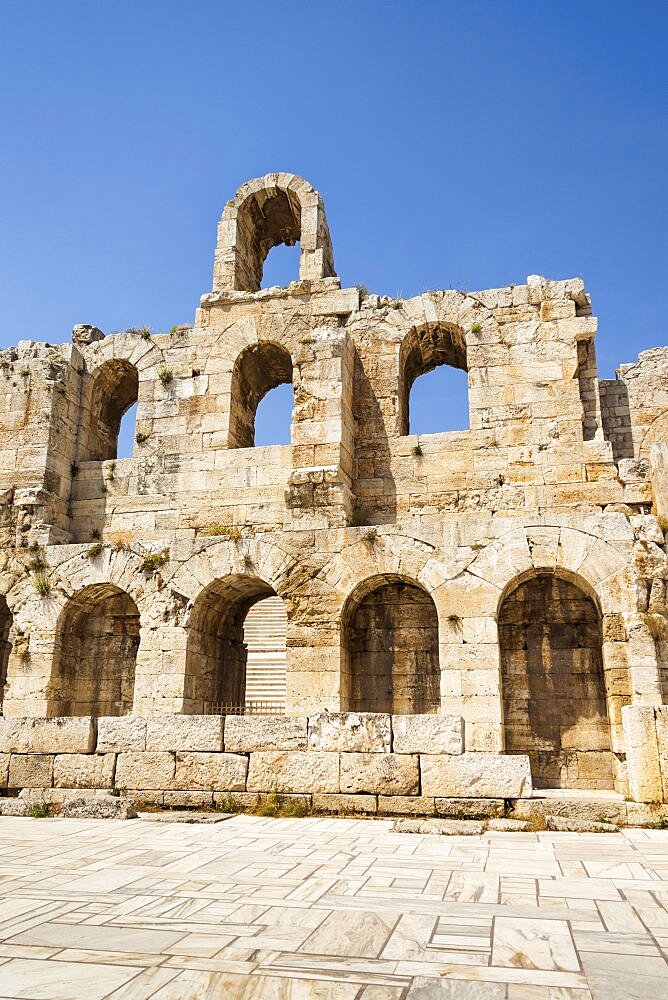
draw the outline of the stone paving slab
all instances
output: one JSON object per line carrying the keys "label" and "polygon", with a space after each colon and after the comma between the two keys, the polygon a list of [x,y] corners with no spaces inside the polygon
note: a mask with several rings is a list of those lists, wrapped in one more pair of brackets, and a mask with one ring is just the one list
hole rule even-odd
{"label": "stone paving slab", "polygon": [[668,995],[668,831],[631,829],[604,835],[552,832],[440,837],[392,832],[391,822],[324,818],[274,819],[239,815],[221,825],[5,817],[0,820],[0,999],[43,1000],[195,1000],[462,1000],[660,1000]]}

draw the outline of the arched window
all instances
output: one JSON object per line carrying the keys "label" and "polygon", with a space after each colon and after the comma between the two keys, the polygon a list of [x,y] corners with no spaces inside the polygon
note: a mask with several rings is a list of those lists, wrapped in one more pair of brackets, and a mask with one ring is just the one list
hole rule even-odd
{"label": "arched window", "polygon": [[[275,432],[283,427],[284,433],[288,407],[291,420],[292,408],[292,361],[289,353],[282,346],[269,342],[262,342],[246,348],[238,358],[233,371],[231,389],[229,435],[229,448],[247,448],[259,444],[289,443],[289,431],[287,440],[268,440],[269,435],[276,437]],[[290,387],[283,391],[283,399],[278,395],[273,407],[267,402],[269,417],[269,432],[265,431],[262,439],[256,442],[256,416],[259,405],[270,391],[280,386]]]}
{"label": "arched window", "polygon": [[285,712],[285,639],[287,619],[282,601],[268,584],[256,577],[233,575],[212,583],[204,589],[195,602],[189,621],[183,711],[188,714],[240,714],[266,711],[276,714]]}
{"label": "arched window", "polygon": [[464,333],[458,328],[435,324],[413,329],[404,340],[400,353],[399,434],[433,433],[469,428],[467,359]]}
{"label": "arched window", "polygon": [[532,576],[512,588],[502,602],[498,617],[506,752],[529,754],[534,784],[540,787],[613,788],[613,774],[603,666],[600,616],[594,601],[578,586],[553,574],[545,573]]}
{"label": "arched window", "polygon": [[110,584],[87,586],[71,598],[62,612],[58,621],[52,675],[49,690],[48,716],[121,716],[132,712],[136,659],[140,638],[140,622],[137,606],[128,593]]}
{"label": "arched window", "polygon": [[[125,359],[115,359],[105,362],[93,376],[87,393],[88,409],[82,422],[80,461],[104,461],[118,457],[119,434],[123,417],[138,400],[138,376],[136,368]],[[128,444],[126,440],[125,451]]]}
{"label": "arched window", "polygon": [[360,593],[351,597],[343,614],[342,671],[342,692],[349,711],[407,714],[437,713],[440,705],[440,681],[437,610],[431,596],[418,585],[393,577],[383,577],[363,585]]}
{"label": "arched window", "polygon": [[12,622],[12,618],[5,597],[0,595],[0,710],[2,706],[7,678],[8,663],[11,650],[11,645],[9,640],[9,636]]}

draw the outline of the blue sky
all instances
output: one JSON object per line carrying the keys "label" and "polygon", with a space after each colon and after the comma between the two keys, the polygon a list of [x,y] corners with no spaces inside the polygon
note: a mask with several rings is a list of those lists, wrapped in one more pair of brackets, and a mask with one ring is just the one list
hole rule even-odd
{"label": "blue sky", "polygon": [[[666,193],[668,136],[665,94],[668,5],[663,2],[437,2],[237,3],[116,0],[112,3],[0,1],[0,346],[27,339],[67,342],[73,323],[92,322],[107,331],[148,324],[156,333],[192,320],[199,296],[209,289],[217,218],[240,183],[274,169],[304,175],[324,195],[338,270],[344,284],[363,284],[380,293],[409,296],[430,288],[476,289],[523,282],[529,273],[584,278],[600,321],[597,353],[602,377],[650,346],[666,344]],[[450,428],[461,418],[461,396],[426,375],[422,401],[412,402],[418,430],[437,408]],[[268,260],[269,277],[280,282],[292,279],[290,254],[275,250]]]}

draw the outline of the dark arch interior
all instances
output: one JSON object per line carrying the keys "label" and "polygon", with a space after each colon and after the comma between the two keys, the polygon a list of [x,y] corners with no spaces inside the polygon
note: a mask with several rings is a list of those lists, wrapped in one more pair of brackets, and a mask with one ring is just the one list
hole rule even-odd
{"label": "dark arch interior", "polygon": [[11,645],[9,639],[12,618],[5,597],[0,595],[0,706],[2,705],[7,677],[8,663],[11,650]]}
{"label": "dark arch interior", "polygon": [[54,664],[49,691],[48,716],[120,716],[132,712],[136,659],[139,644],[140,623],[137,605],[126,592],[108,584],[87,587],[71,598],[61,614],[57,630]]}
{"label": "dark arch interior", "polygon": [[593,600],[574,584],[551,574],[542,574],[527,579],[510,592],[503,601],[498,620],[502,675],[505,745],[506,752],[529,754],[534,784],[541,787],[613,788],[612,758],[603,666],[600,616]]}
{"label": "dark arch interior", "polygon": [[399,579],[386,578],[357,601],[344,618],[344,644],[343,686],[351,711],[415,714],[438,712],[440,703],[440,680],[437,613],[433,600],[422,588]]}
{"label": "dark arch interior", "polygon": [[[466,372],[468,368],[464,333],[458,328],[436,324],[426,326],[412,330],[403,343],[400,356],[401,379],[399,405],[399,433],[403,435],[411,433],[410,424],[410,396],[412,387],[417,379],[439,367],[446,366]],[[438,407],[434,406],[434,417],[438,421]],[[445,426],[437,429],[447,430],[452,428]],[[465,425],[468,426],[468,406]]]}
{"label": "dark arch interior", "polygon": [[246,448],[255,446],[255,421],[258,404],[270,390],[287,383],[292,383],[293,371],[291,356],[282,346],[269,342],[262,342],[246,348],[238,358],[233,371],[231,394],[229,440],[229,448]]}
{"label": "dark arch interior", "polygon": [[236,287],[241,290],[256,291],[261,288],[264,262],[272,247],[284,244],[290,247],[301,239],[301,207],[299,199],[292,191],[278,190],[267,191],[263,189],[248,198],[239,208],[237,218],[237,246],[243,252],[238,252],[236,267]]}
{"label": "dark arch interior", "polygon": [[84,461],[104,461],[117,458],[118,438],[123,416],[138,399],[138,376],[136,368],[126,360],[115,359],[104,363],[94,377],[90,392],[90,409],[89,432],[79,457]]}
{"label": "dark arch interior", "polygon": [[247,646],[244,640],[244,623],[250,608],[264,599],[276,596],[275,591],[257,576],[234,575],[213,582],[201,593],[195,602],[189,620],[183,712],[187,714],[230,713],[244,713],[246,690]]}

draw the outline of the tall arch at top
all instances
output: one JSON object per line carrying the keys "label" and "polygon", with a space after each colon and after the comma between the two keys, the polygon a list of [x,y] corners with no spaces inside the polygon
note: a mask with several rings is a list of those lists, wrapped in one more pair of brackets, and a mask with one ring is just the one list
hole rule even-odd
{"label": "tall arch at top", "polygon": [[264,262],[270,250],[280,244],[293,245],[299,241],[301,249],[299,279],[315,281],[335,275],[331,241],[322,198],[304,179],[290,173],[273,173],[247,182],[237,192],[234,199],[227,203],[218,226],[218,239],[215,253],[213,291],[233,290],[254,292],[260,290]]}

